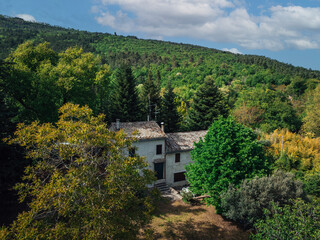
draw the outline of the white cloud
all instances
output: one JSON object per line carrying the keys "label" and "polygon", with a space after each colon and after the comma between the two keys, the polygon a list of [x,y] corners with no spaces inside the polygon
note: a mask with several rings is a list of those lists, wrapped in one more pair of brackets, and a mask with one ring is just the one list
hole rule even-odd
{"label": "white cloud", "polygon": [[26,14],[18,14],[15,16],[23,19],[23,20],[32,22],[36,22],[36,20],[32,15]]}
{"label": "white cloud", "polygon": [[319,44],[317,42],[308,40],[306,39],[307,40],[301,39],[297,39],[299,40],[291,40],[285,41],[294,48],[301,49],[301,50],[308,49],[314,49],[319,48]]}
{"label": "white cloud", "polygon": [[222,51],[225,51],[230,52],[236,54],[244,54],[237,49],[238,48],[233,48],[229,49],[227,48],[223,48]]}
{"label": "white cloud", "polygon": [[[125,0],[99,0],[101,4],[93,7],[91,10],[97,14],[96,19],[99,24],[111,27],[118,31],[126,32],[130,34],[139,32],[149,36],[189,37],[207,40],[215,42],[225,42],[237,44],[245,48],[252,49],[260,49],[279,50],[287,48],[306,49],[315,49],[320,48],[320,8],[304,8],[300,6],[288,6],[290,7],[276,6],[272,7],[263,13],[268,15],[255,16],[249,13],[244,7],[243,1],[235,0]],[[115,6],[120,10],[113,12]]]}

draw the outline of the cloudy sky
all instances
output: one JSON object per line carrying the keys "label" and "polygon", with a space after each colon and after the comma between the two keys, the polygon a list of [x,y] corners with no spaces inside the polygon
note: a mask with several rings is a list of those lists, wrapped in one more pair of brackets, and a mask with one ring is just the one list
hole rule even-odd
{"label": "cloudy sky", "polygon": [[55,25],[90,31],[106,32],[127,35],[134,35],[140,38],[148,38],[194,44],[244,54],[256,54],[265,56],[298,66],[320,70],[320,0],[294,0],[290,1],[274,0],[257,1],[251,0],[63,0],[0,0],[0,14],[11,16],[17,16],[29,21],[43,22]]}

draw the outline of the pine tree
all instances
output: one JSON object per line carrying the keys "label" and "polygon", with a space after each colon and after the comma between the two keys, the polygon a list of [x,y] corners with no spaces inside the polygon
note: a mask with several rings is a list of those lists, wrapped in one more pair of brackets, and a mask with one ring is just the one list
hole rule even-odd
{"label": "pine tree", "polygon": [[123,63],[118,70],[116,76],[116,80],[114,96],[114,100],[113,121],[118,118],[122,121],[135,121],[140,120],[141,115],[140,104],[137,93],[136,88],[135,80],[133,76],[131,67]]}
{"label": "pine tree", "polygon": [[156,81],[156,85],[159,89],[159,93],[161,90],[161,75],[159,70],[157,70]]}
{"label": "pine tree", "polygon": [[149,116],[149,120],[157,120],[157,114],[160,108],[161,104],[160,91],[160,87],[158,86],[157,85],[153,79],[152,73],[149,69],[148,76],[148,77],[144,84],[143,91],[143,98],[145,109],[146,114]]}
{"label": "pine tree", "polygon": [[209,76],[205,80],[205,81],[198,89],[193,100],[193,103],[189,114],[187,126],[189,130],[206,130],[212,123],[215,120],[221,115],[227,117],[229,109],[225,100],[222,94],[219,90],[215,85],[213,78]]}
{"label": "pine tree", "polygon": [[172,88],[171,83],[169,80],[167,88],[162,101],[161,110],[161,119],[165,124],[165,131],[168,132],[173,132],[178,130],[179,129],[180,115],[178,114],[176,101],[175,100],[176,96],[174,92],[173,91],[173,86]]}

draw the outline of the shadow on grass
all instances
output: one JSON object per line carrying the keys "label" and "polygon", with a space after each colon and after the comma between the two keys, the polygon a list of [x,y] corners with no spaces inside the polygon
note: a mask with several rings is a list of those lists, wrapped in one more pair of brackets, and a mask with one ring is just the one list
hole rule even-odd
{"label": "shadow on grass", "polygon": [[140,239],[149,240],[162,239],[175,239],[198,240],[202,239],[207,240],[213,239],[220,240],[249,240],[249,232],[243,230],[239,228],[232,222],[224,220],[220,215],[216,214],[214,208],[211,206],[206,208],[205,204],[195,205],[189,205],[179,201],[171,202],[170,200],[162,199],[158,204],[158,210],[156,211],[154,221],[143,230]]}
{"label": "shadow on grass", "polygon": [[163,198],[162,201],[159,202],[158,208],[155,212],[155,216],[162,218],[164,218],[167,214],[176,215],[180,215],[184,213],[191,213],[195,215],[197,215],[206,211],[205,209],[201,208],[197,208],[187,204],[183,205],[179,204],[180,205],[174,205],[174,202],[172,202],[169,200],[165,198]]}
{"label": "shadow on grass", "polygon": [[[247,237],[242,234],[239,235],[239,231],[234,231],[230,230],[226,231],[223,229],[215,225],[209,224],[206,222],[196,222],[191,218],[187,220],[188,221],[175,223],[170,221],[166,223],[165,230],[163,233],[165,239],[174,239],[197,240],[202,240],[213,239],[218,240],[222,239],[239,240],[247,239]],[[155,236],[154,240],[155,239],[160,236]]]}

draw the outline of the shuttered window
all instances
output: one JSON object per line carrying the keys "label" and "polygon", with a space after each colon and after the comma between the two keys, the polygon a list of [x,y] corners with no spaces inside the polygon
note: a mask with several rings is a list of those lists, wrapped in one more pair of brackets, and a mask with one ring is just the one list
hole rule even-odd
{"label": "shuttered window", "polygon": [[174,182],[184,181],[185,179],[185,172],[182,172],[178,173],[174,173]]}

